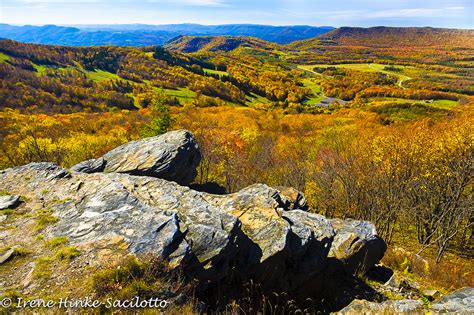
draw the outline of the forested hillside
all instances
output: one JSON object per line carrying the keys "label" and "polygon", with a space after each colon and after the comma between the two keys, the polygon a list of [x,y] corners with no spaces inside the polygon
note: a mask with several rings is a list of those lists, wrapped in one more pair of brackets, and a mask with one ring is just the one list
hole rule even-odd
{"label": "forested hillside", "polygon": [[362,46],[371,47],[461,47],[474,48],[474,42],[473,38],[474,34],[474,30],[444,29],[427,27],[423,28],[405,27],[407,28],[397,27],[376,27],[368,28],[346,27],[341,27],[312,39],[305,40],[294,43],[290,46],[299,47],[313,43],[318,45],[318,43],[329,45]]}

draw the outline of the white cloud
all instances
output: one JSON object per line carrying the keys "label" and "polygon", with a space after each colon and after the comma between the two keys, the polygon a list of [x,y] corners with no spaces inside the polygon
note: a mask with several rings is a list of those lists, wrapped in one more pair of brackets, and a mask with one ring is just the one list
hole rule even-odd
{"label": "white cloud", "polygon": [[220,7],[227,6],[226,0],[147,0],[146,2],[158,3],[177,4],[193,6],[212,7]]}
{"label": "white cloud", "polygon": [[371,18],[405,18],[428,17],[437,17],[446,15],[446,10],[456,11],[465,9],[462,7],[449,7],[447,8],[441,8],[437,9],[429,8],[416,8],[408,9],[388,10],[376,11],[367,13],[366,17]]}
{"label": "white cloud", "polygon": [[177,1],[177,2],[185,4],[200,6],[221,6],[225,5],[225,2],[222,0],[179,0],[181,1]]}

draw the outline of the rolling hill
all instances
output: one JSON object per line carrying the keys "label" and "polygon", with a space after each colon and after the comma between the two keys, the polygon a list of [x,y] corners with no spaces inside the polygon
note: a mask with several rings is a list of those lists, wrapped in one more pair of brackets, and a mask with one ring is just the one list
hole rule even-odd
{"label": "rolling hill", "polygon": [[243,24],[221,25],[178,24],[164,25],[143,25],[139,24],[125,25],[78,25],[74,27],[58,26],[54,25],[36,26],[27,25],[23,26],[14,26],[6,24],[0,24],[0,31],[1,37],[18,41],[31,43],[76,46],[95,46],[102,45],[135,46],[161,45],[169,40],[181,35],[196,36],[249,36],[282,44],[286,44],[298,40],[309,39],[335,29],[332,27],[294,26],[276,26]]}
{"label": "rolling hill", "polygon": [[312,48],[319,45],[330,46],[358,46],[378,48],[411,47],[459,47],[474,48],[474,30],[448,29],[434,28],[426,27],[422,28],[412,27],[405,28],[401,27],[373,27],[369,28],[347,27],[341,27],[325,34],[313,38],[292,43],[288,46],[294,49],[305,49]]}
{"label": "rolling hill", "polygon": [[238,36],[240,37],[216,36],[182,36],[175,39],[166,45],[167,48],[173,50],[188,53],[201,51],[214,52],[221,51],[228,52],[236,49],[240,47],[247,47],[256,49],[271,50],[276,49],[279,45],[255,38]]}

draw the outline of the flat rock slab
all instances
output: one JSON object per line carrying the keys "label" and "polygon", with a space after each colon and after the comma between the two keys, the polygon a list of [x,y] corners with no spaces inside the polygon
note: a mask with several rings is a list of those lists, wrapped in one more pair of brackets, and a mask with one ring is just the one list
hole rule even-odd
{"label": "flat rock slab", "polygon": [[12,258],[14,256],[15,252],[15,248],[12,248],[3,253],[0,253],[0,265],[6,262]]}
{"label": "flat rock slab", "polygon": [[0,210],[7,209],[13,209],[19,205],[20,203],[20,196],[12,195],[14,196],[6,195],[4,196],[0,196]]}

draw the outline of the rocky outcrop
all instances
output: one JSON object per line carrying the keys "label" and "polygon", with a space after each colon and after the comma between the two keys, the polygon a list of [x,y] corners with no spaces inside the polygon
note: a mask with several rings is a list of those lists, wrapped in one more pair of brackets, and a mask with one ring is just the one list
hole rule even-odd
{"label": "rocky outcrop", "polygon": [[329,255],[343,261],[345,267],[348,272],[352,274],[364,274],[377,263],[381,260],[387,248],[385,243],[377,234],[375,226],[371,222],[363,221],[358,221],[350,219],[343,220],[339,219],[332,219],[331,222],[336,232],[336,235],[332,243]]}
{"label": "rocky outcrop", "polygon": [[[129,251],[136,253],[153,253],[169,260],[172,266],[185,266],[189,274],[205,280],[216,281],[228,276],[231,270],[240,277],[258,279],[274,287],[288,288],[298,285],[298,278],[304,279],[319,272],[324,268],[334,232],[329,220],[321,216],[298,210],[288,211],[286,198],[277,190],[261,184],[251,186],[237,193],[228,195],[214,195],[196,191],[176,183],[156,178],[113,173],[74,173],[70,175],[66,170],[48,163],[34,163],[21,167],[2,171],[0,177],[5,189],[17,191],[29,198],[42,198],[44,203],[53,210],[59,221],[49,232],[55,236],[66,236],[74,244],[94,243],[98,240],[119,236],[128,244]],[[27,182],[19,182],[17,178],[30,178]],[[56,200],[65,200],[61,204]]]}
{"label": "rocky outcrop", "polygon": [[445,313],[468,314],[474,314],[474,288],[463,288],[452,293],[444,296],[438,300],[431,304],[431,310],[437,312],[447,314]]}
{"label": "rocky outcrop", "polygon": [[441,298],[431,304],[424,305],[421,300],[413,300],[409,299],[399,300],[390,300],[379,303],[366,301],[367,300],[355,300],[349,305],[336,314],[417,314],[421,313],[442,314],[474,314],[474,288],[465,288],[456,291]]}
{"label": "rocky outcrop", "polygon": [[71,168],[72,171],[88,173],[104,172],[107,173],[125,173],[133,175],[155,177],[177,182],[178,184],[186,185],[192,182],[196,175],[196,167],[200,163],[201,157],[198,144],[195,138],[189,131],[183,130],[179,130],[166,133],[163,135],[129,142],[110,151],[100,158],[95,160],[90,160],[79,163]]}
{"label": "rocky outcrop", "polygon": [[40,202],[43,208],[50,209],[59,221],[41,232],[47,237],[66,236],[72,244],[94,249],[94,245],[106,239],[122,240],[129,252],[140,254],[151,253],[168,261],[171,267],[183,267],[187,275],[211,284],[226,279],[255,280],[272,290],[290,291],[310,283],[322,283],[319,277],[335,257],[342,260],[353,272],[352,265],[366,270],[379,260],[384,250],[373,226],[369,222],[349,221],[331,221],[320,215],[304,211],[307,205],[303,195],[294,189],[285,188],[275,189],[263,184],[255,184],[232,194],[220,195],[197,191],[179,184],[190,183],[200,156],[194,137],[188,131],[176,131],[157,137],[128,143],[104,155],[101,159],[80,163],[69,171],[51,163],[35,163],[0,171],[0,189],[25,196],[27,200]]}
{"label": "rocky outcrop", "polygon": [[16,207],[20,204],[20,196],[16,196],[4,195],[5,196],[0,196],[0,210],[7,209],[12,209]]}
{"label": "rocky outcrop", "polygon": [[416,314],[421,312],[423,304],[421,300],[415,300],[406,299],[402,300],[390,300],[379,303],[375,302],[371,302],[364,300],[354,300],[351,304],[335,314],[355,315],[362,314]]}

